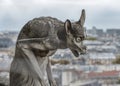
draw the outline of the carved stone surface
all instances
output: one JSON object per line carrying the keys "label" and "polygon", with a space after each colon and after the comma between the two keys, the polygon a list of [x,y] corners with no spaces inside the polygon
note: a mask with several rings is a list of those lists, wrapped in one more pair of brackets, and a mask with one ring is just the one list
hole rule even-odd
{"label": "carved stone surface", "polygon": [[[53,55],[56,51],[58,49],[64,49],[68,48],[72,51],[74,55],[78,57],[79,56],[79,52],[84,53],[85,53],[85,46],[83,49],[83,45],[82,42],[84,39],[84,32],[83,25],[85,21],[85,10],[82,10],[82,14],[79,20],[79,21],[71,23],[70,20],[65,20],[67,21],[63,22],[55,18],[49,17],[44,17],[36,18],[30,21],[26,24],[25,24],[20,33],[18,37],[16,45],[15,54],[13,61],[11,65],[10,74],[10,86],[52,86],[57,86],[52,76],[52,73],[50,65],[49,56]],[[48,84],[46,83],[49,82]]]}

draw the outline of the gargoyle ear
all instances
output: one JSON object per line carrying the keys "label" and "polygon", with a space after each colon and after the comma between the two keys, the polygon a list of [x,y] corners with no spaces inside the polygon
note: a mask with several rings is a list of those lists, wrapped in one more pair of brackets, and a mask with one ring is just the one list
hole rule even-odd
{"label": "gargoyle ear", "polygon": [[85,10],[83,8],[81,15],[81,16],[78,22],[77,23],[81,24],[83,26],[85,22],[85,18],[86,14],[85,16]]}
{"label": "gargoyle ear", "polygon": [[65,22],[65,25],[66,33],[69,34],[72,32],[72,28],[70,20],[67,19]]}

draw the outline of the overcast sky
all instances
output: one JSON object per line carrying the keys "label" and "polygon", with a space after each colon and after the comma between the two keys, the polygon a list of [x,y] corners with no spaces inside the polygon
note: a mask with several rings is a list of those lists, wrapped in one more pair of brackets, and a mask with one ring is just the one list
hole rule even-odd
{"label": "overcast sky", "polygon": [[36,17],[45,16],[50,16],[55,17],[63,21],[67,20],[65,19],[76,20],[76,22],[79,18],[81,13],[82,8],[86,10],[86,20],[85,25],[87,28],[88,29],[93,27],[91,26],[95,26],[102,29],[111,28],[120,28],[120,0],[0,0],[0,30],[20,30],[26,22]]}

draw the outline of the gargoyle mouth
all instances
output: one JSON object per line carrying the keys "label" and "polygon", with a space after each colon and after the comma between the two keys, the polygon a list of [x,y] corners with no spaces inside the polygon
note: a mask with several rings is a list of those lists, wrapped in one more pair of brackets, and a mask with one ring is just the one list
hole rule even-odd
{"label": "gargoyle mouth", "polygon": [[76,50],[71,49],[72,53],[77,57],[79,57],[79,52]]}
{"label": "gargoyle mouth", "polygon": [[86,46],[83,46],[77,50],[71,49],[71,50],[74,55],[74,56],[79,57],[80,54],[85,54],[86,52]]}

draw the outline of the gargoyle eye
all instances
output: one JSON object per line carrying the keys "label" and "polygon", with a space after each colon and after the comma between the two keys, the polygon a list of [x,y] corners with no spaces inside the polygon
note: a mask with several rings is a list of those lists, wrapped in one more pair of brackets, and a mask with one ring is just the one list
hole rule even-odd
{"label": "gargoyle eye", "polygon": [[80,42],[84,40],[84,37],[77,37],[76,40],[76,42]]}
{"label": "gargoyle eye", "polygon": [[76,42],[81,42],[82,41],[81,37],[77,37],[76,40]]}

